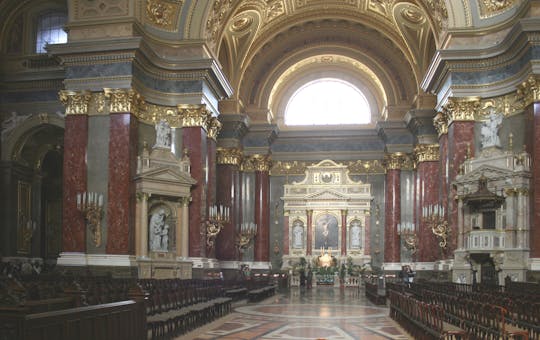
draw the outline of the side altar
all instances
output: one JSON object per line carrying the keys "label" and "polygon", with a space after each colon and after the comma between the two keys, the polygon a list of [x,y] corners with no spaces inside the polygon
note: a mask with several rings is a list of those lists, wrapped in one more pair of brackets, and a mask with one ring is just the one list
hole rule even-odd
{"label": "side altar", "polygon": [[330,268],[326,266],[319,266],[319,257],[326,253],[332,254],[335,262],[332,267],[339,268],[345,265],[364,268],[370,264],[371,260],[369,249],[371,190],[371,185],[360,181],[355,181],[350,178],[347,167],[330,160],[325,160],[315,165],[307,167],[304,180],[285,185],[282,199],[284,203],[284,252],[282,269],[292,271],[297,267],[298,263],[306,263],[306,268]]}

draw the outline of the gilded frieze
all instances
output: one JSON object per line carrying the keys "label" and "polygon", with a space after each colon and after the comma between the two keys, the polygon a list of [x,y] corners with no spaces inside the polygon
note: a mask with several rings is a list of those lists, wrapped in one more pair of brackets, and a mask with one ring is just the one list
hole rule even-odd
{"label": "gilded frieze", "polygon": [[438,133],[439,138],[443,135],[448,133],[448,119],[447,115],[443,112],[438,112],[434,118],[433,123]]}
{"label": "gilded frieze", "polygon": [[474,121],[480,107],[480,98],[476,97],[468,97],[466,98],[449,98],[447,104],[443,108],[443,112],[448,118],[448,126],[454,121]]}
{"label": "gilded frieze", "polygon": [[150,124],[154,124],[162,120],[167,122],[171,128],[178,128],[182,126],[182,122],[176,107],[163,106],[159,105],[151,104],[144,105],[144,110],[141,110],[139,114],[139,120],[146,123]]}
{"label": "gilded frieze", "polygon": [[128,112],[133,113],[138,116],[142,105],[143,105],[144,101],[139,93],[132,89],[115,89],[105,88],[104,90],[105,98],[109,100],[109,113],[126,113]]}
{"label": "gilded frieze", "polygon": [[269,22],[276,18],[277,18],[285,14],[285,7],[284,0],[276,0],[272,1],[268,1],[267,4],[266,11],[265,9],[266,22]]}
{"label": "gilded frieze", "polygon": [[313,163],[304,162],[300,161],[278,161],[274,162],[271,170],[271,175],[279,176],[280,175],[301,175],[305,174],[305,171],[308,165],[313,165]]}
{"label": "gilded frieze", "polygon": [[481,0],[477,2],[479,7],[480,17],[483,19],[495,16],[505,12],[521,2],[518,0]]}
{"label": "gilded frieze", "polygon": [[216,141],[219,133],[221,131],[222,125],[218,118],[213,116],[210,116],[208,120],[208,137]]}
{"label": "gilded frieze", "polygon": [[66,115],[88,114],[88,109],[89,105],[92,95],[89,91],[79,91],[61,90],[59,93],[59,99],[65,107]]}
{"label": "gilded frieze", "polygon": [[349,170],[349,174],[365,174],[369,175],[371,173],[375,174],[380,173],[385,173],[386,169],[385,170],[384,162],[379,160],[358,160],[356,161],[352,161],[346,164]]}
{"label": "gilded frieze", "polygon": [[439,144],[420,144],[415,146],[414,151],[414,158],[416,163],[434,161],[439,161]]}
{"label": "gilded frieze", "polygon": [[210,112],[207,110],[205,105],[195,104],[196,105],[188,104],[179,104],[178,107],[178,112],[182,123],[181,127],[201,127],[208,131],[209,127],[210,118],[212,117]]}
{"label": "gilded frieze", "polygon": [[207,37],[209,37],[209,43],[211,46],[215,46],[219,37],[220,30],[228,18],[232,10],[233,0],[215,0],[212,7],[212,10],[209,15],[206,24]]}
{"label": "gilded frieze", "polygon": [[246,172],[255,171],[265,172],[269,172],[272,165],[272,162],[269,155],[264,155],[256,154],[249,157],[245,158],[242,164],[242,170]]}
{"label": "gilded frieze", "polygon": [[223,148],[219,147],[218,149],[217,147],[217,164],[224,165],[232,165],[239,166],[242,164],[243,154],[242,150],[234,148]]}
{"label": "gilded frieze", "polygon": [[385,155],[384,163],[386,170],[409,170],[413,168],[413,164],[412,160],[410,156],[404,153],[400,152],[395,152],[397,153],[393,153]]}
{"label": "gilded frieze", "polygon": [[183,2],[179,0],[175,1],[157,0],[146,0],[146,18],[150,24],[164,30],[171,31],[175,30]]}
{"label": "gilded frieze", "polygon": [[517,96],[523,103],[524,107],[536,102],[540,101],[540,89],[538,79],[535,75],[531,75],[525,81],[518,85],[517,92]]}

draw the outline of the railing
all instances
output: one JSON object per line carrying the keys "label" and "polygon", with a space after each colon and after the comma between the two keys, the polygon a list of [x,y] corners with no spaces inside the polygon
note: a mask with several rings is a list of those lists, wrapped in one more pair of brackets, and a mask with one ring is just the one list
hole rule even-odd
{"label": "railing", "polygon": [[465,247],[466,249],[471,250],[503,250],[505,247],[505,241],[506,235],[505,231],[495,230],[473,230],[469,232],[469,233]]}

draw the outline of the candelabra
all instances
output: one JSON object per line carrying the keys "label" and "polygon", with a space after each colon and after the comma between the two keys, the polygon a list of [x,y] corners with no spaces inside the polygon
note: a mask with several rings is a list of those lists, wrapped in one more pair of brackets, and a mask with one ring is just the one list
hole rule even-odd
{"label": "candelabra", "polygon": [[414,223],[408,222],[401,223],[397,224],[398,232],[405,244],[406,248],[410,250],[412,255],[416,254],[418,247],[418,238],[415,231],[416,229]]}
{"label": "candelabra", "polygon": [[440,205],[430,205],[423,208],[422,214],[424,222],[431,227],[432,231],[439,239],[439,246],[442,248],[446,248],[449,231],[448,221],[444,218],[445,212],[445,208]]}
{"label": "candelabra", "polygon": [[101,221],[103,214],[103,195],[93,192],[84,192],[77,194],[77,208],[83,215],[88,225],[91,232],[92,232],[94,245],[97,247],[101,246],[102,239],[101,228]]}
{"label": "candelabra", "polygon": [[256,236],[258,228],[256,224],[252,222],[245,222],[241,224],[240,229],[236,236],[236,245],[242,254],[249,246],[252,239]]}
{"label": "candelabra", "polygon": [[214,205],[209,208],[209,218],[206,224],[206,237],[207,247],[211,250],[214,246],[216,237],[224,227],[224,224],[230,222],[230,208],[220,205]]}

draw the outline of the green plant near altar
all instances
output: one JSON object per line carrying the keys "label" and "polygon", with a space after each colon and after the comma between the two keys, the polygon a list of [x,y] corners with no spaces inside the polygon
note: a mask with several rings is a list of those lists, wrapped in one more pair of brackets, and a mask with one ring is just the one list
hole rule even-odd
{"label": "green plant near altar", "polygon": [[348,275],[351,276],[360,276],[364,273],[366,269],[366,265],[357,265],[353,263],[353,259],[349,256],[346,261],[346,270]]}

